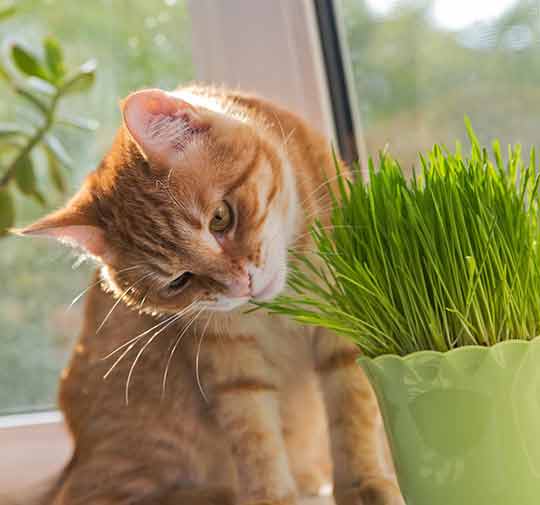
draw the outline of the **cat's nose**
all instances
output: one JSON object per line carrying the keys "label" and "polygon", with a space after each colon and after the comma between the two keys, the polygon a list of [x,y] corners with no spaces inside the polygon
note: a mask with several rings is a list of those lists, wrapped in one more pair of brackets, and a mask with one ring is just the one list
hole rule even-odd
{"label": "cat's nose", "polygon": [[226,286],[228,290],[228,294],[234,297],[243,297],[250,296],[251,292],[251,281],[249,273],[245,272],[236,276],[226,283]]}

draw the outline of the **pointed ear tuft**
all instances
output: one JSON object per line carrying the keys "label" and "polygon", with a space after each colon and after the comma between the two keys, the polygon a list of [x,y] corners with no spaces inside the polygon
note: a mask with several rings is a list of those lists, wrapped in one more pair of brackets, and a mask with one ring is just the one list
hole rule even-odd
{"label": "pointed ear tuft", "polygon": [[209,126],[203,119],[195,107],[187,102],[173,95],[158,89],[149,89],[133,93],[124,100],[122,107],[124,123],[132,137],[146,157],[163,164],[170,164],[185,148],[195,135],[208,130]]}
{"label": "pointed ear tuft", "polygon": [[81,249],[93,256],[105,260],[110,254],[104,231],[99,227],[90,223],[85,215],[78,212],[74,212],[68,207],[43,218],[25,228],[12,230],[13,233],[22,236],[35,236],[53,238],[73,247]]}

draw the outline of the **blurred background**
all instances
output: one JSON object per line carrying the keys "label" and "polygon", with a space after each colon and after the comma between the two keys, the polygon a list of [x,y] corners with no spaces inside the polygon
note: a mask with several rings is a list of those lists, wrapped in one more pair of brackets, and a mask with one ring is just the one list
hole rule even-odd
{"label": "blurred background", "polygon": [[[75,66],[93,58],[97,61],[96,81],[86,93],[66,97],[61,106],[64,112],[97,121],[98,127],[93,133],[58,127],[57,132],[72,160],[71,169],[66,171],[68,194],[72,194],[87,173],[95,167],[112,142],[115,131],[119,124],[119,102],[129,91],[148,86],[170,89],[193,78],[190,25],[184,1],[172,0],[36,0],[28,2],[18,2],[18,13],[0,24],[0,36],[26,42],[30,48],[39,48],[44,37],[52,33],[61,43],[65,54],[66,64]],[[49,241],[8,237],[0,238],[0,408],[0,414],[16,413],[51,408],[55,403],[56,386],[61,368],[65,363],[80,326],[82,303],[78,303],[68,310],[70,303],[89,283],[93,265],[77,265],[75,256]],[[26,224],[63,203],[67,198],[50,185],[45,164],[36,158],[36,173],[47,196],[46,207],[16,192],[17,224]],[[29,113],[0,82],[0,121]]]}
{"label": "blurred background", "polygon": [[[537,142],[540,107],[540,2],[525,0],[337,0],[342,16],[362,134],[368,154],[375,156],[386,145],[405,167],[412,167],[418,152],[438,142],[452,147],[456,139],[464,140],[463,115],[468,114],[483,142],[498,136],[504,143],[521,142],[526,149]],[[31,47],[38,47],[42,38],[52,33],[62,43],[67,61],[76,65],[94,57],[97,62],[96,81],[86,94],[69,96],[61,105],[64,110],[98,122],[97,130],[82,132],[59,128],[57,133],[74,162],[66,174],[69,194],[75,190],[86,173],[94,168],[109,146],[119,122],[118,101],[130,91],[146,86],[170,88],[194,78],[191,27],[187,6],[184,0],[94,0],[86,3],[69,0],[22,1],[17,15],[0,23],[0,37],[24,41]],[[82,303],[68,309],[72,300],[88,285],[92,266],[78,265],[73,256],[57,246],[34,240],[6,237],[0,239],[0,414],[46,409],[54,405],[57,379],[79,329]],[[47,193],[46,207],[16,193],[17,225],[26,224],[66,200],[50,184],[40,156],[35,157],[36,173]],[[0,83],[0,122],[28,114]]]}

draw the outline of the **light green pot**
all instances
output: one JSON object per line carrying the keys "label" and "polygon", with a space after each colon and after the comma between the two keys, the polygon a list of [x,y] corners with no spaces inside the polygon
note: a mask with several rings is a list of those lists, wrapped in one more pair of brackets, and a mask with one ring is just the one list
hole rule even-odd
{"label": "light green pot", "polygon": [[404,358],[390,355],[373,359],[361,358],[360,362],[376,392],[387,432],[402,492],[408,505],[540,505],[540,340],[528,341],[508,341],[489,348],[470,346],[446,353],[418,352]]}

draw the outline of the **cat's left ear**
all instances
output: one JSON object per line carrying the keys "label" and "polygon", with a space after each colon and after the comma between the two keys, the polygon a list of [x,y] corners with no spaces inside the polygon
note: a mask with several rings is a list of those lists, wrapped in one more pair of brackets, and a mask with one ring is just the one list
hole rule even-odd
{"label": "cat's left ear", "polygon": [[111,250],[108,244],[104,230],[93,221],[91,212],[87,208],[71,203],[66,207],[51,214],[24,228],[11,230],[15,234],[25,236],[36,236],[55,239],[70,246],[84,251],[94,257],[103,260],[108,260],[111,256]]}
{"label": "cat's left ear", "polygon": [[195,137],[203,133],[209,129],[208,119],[204,119],[200,111],[189,103],[170,93],[157,89],[149,89],[136,92],[129,95],[122,104],[122,109],[124,124],[133,139],[147,158],[165,165],[170,165]]}

